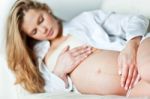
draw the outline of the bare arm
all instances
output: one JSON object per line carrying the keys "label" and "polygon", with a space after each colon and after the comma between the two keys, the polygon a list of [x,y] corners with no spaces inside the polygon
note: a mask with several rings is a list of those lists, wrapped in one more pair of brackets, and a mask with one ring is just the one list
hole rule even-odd
{"label": "bare arm", "polygon": [[130,40],[127,44],[125,48],[121,51],[118,59],[119,67],[120,67],[119,69],[119,73],[121,76],[121,86],[125,88],[127,90],[133,87],[133,85],[136,79],[138,74],[137,70],[136,61],[138,47],[139,45],[141,40],[141,36],[137,36],[139,37],[136,37]]}

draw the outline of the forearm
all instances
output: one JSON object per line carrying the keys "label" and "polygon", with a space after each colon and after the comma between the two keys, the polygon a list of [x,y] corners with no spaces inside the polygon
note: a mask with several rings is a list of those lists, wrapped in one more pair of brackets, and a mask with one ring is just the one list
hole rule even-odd
{"label": "forearm", "polygon": [[68,86],[67,73],[66,74],[63,70],[62,72],[59,68],[54,68],[53,73],[63,80],[64,81],[66,86]]}
{"label": "forearm", "polygon": [[141,36],[137,36],[139,37],[135,37],[130,40],[127,44],[128,45],[135,48],[139,48],[138,47],[142,38]]}

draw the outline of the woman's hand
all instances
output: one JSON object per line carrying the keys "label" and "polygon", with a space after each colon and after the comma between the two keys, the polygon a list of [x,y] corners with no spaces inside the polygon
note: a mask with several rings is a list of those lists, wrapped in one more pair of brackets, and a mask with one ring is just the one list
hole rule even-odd
{"label": "woman's hand", "polygon": [[58,76],[65,81],[66,84],[67,82],[67,74],[71,73],[78,65],[92,53],[92,47],[83,45],[83,46],[78,47],[71,49],[70,50],[68,45],[65,49],[64,47],[64,49],[59,56],[58,60],[57,61],[53,72]]}
{"label": "woman's hand", "polygon": [[119,56],[118,59],[119,71],[119,75],[121,75],[121,86],[125,88],[127,90],[133,87],[133,86],[138,79],[140,79],[138,75],[137,77],[138,73],[138,72],[136,64],[136,59],[138,46],[140,42],[141,38],[139,37],[137,37],[133,39],[128,42],[125,48],[121,51]]}

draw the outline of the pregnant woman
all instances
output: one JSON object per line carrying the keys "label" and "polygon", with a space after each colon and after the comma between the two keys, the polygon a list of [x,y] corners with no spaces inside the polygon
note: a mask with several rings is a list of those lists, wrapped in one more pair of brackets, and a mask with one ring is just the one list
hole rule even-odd
{"label": "pregnant woman", "polygon": [[[148,77],[149,73],[147,70],[150,68],[148,60],[150,60],[149,44],[150,42],[148,34],[142,39],[146,32],[148,25],[148,21],[145,17],[141,16],[134,16],[130,15],[126,16],[113,13],[106,13],[102,11],[98,11],[88,12],[82,14],[78,16],[70,22],[62,24],[62,22],[55,16],[53,14],[50,8],[46,5],[35,1],[29,0],[19,0],[15,2],[8,19],[7,38],[7,50],[8,64],[11,70],[15,73],[16,79],[16,83],[20,84],[27,90],[32,93],[43,92],[73,91],[75,91],[82,93],[90,94],[111,95],[109,94],[118,95],[126,95],[128,89],[131,89],[140,75],[141,79],[139,83],[135,85],[135,86],[131,92],[131,95],[150,95],[150,93],[146,93],[150,86]],[[142,88],[139,86],[143,86]]]}

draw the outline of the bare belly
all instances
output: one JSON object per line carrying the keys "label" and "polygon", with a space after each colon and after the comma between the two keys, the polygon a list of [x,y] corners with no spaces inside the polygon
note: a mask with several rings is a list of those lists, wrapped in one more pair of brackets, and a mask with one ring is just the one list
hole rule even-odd
{"label": "bare belly", "polygon": [[80,64],[70,75],[71,78],[78,91],[85,94],[92,94],[109,95],[125,95],[126,93],[126,92],[120,85],[120,77],[118,74],[118,69],[117,60],[119,52],[102,50],[96,50],[96,51]]}

